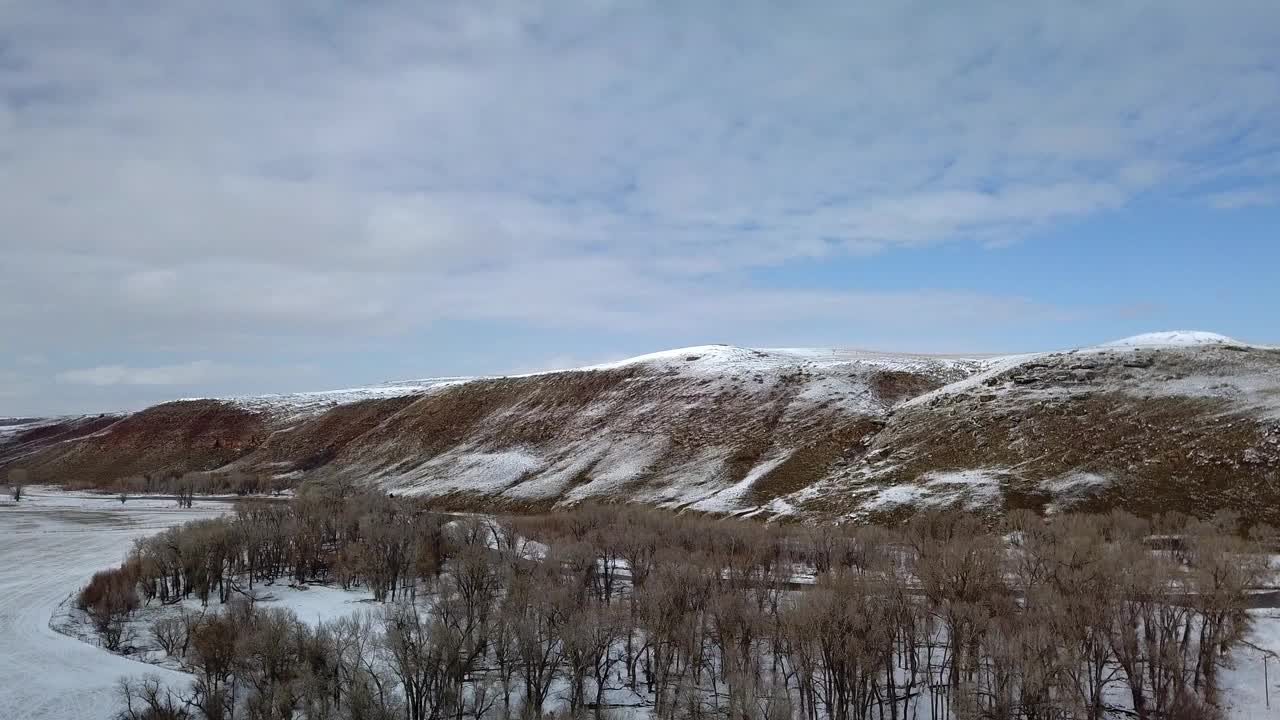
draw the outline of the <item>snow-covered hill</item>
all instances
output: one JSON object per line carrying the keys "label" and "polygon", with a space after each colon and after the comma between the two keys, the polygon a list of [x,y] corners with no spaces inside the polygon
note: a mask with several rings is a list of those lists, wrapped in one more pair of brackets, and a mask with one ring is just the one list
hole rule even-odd
{"label": "snow-covered hill", "polygon": [[564,373],[591,372],[626,369],[641,369],[648,373],[677,373],[732,385],[734,378],[758,375],[773,375],[783,372],[823,373],[847,367],[924,374],[951,371],[967,374],[983,366],[984,360],[954,356],[892,353],[841,349],[804,348],[757,349],[722,345],[703,345],[657,352],[617,361],[569,369],[504,376],[474,376],[429,378],[334,390],[218,398],[198,397],[187,400],[224,400],[248,411],[270,413],[283,419],[298,419],[319,414],[335,407],[363,401],[421,395],[430,391],[474,381],[504,378],[534,378]]}
{"label": "snow-covered hill", "polygon": [[186,398],[190,400],[222,400],[252,412],[267,413],[282,420],[296,420],[317,415],[340,406],[365,401],[420,395],[434,388],[465,382],[474,378],[456,377],[444,377],[407,381],[389,382],[371,386],[332,390],[250,396],[237,396],[226,398]]}
{"label": "snow-covered hill", "polygon": [[[839,460],[847,441],[861,442],[901,399],[964,377],[981,367],[981,361],[839,350],[772,350],[700,345],[574,370],[506,378],[487,378],[432,388],[412,404],[377,420],[357,441],[334,447],[333,463],[398,493],[453,497],[460,502],[496,502],[525,508],[588,499],[625,499],[719,512],[737,508],[751,497],[777,494],[800,480],[781,481],[808,465],[824,468]],[[273,437],[245,464],[282,462],[298,451],[281,447],[311,436],[321,419]]]}
{"label": "snow-covered hill", "polygon": [[1206,333],[1175,332],[1147,335],[1070,351],[1018,355],[994,359],[981,372],[903,403],[869,449],[865,462],[817,483],[788,500],[803,511],[826,511],[863,517],[914,511],[923,506],[957,503],[971,506],[1026,507],[1049,512],[1075,508],[1103,511],[1116,506],[1147,514],[1170,510],[1206,514],[1225,507],[1272,523],[1280,518],[1276,502],[1280,497],[1280,350]]}
{"label": "snow-covered hill", "polygon": [[529,509],[588,500],[627,501],[714,513],[881,518],[932,507],[959,506],[994,514],[1015,506],[1047,511],[1118,506],[1146,512],[1170,509],[1198,512],[1225,507],[1280,521],[1280,351],[1208,333],[1174,332],[1147,335],[1074,350],[979,358],[967,358],[824,349],[758,349],[713,345],[677,349],[580,369],[509,377],[442,378],[328,392],[172,403],[137,413],[87,437],[51,444],[22,462],[49,479],[72,476],[107,483],[130,473],[221,469],[299,478],[351,477],[400,493],[432,497],[454,506]]}
{"label": "snow-covered hill", "polygon": [[1191,347],[1207,345],[1226,345],[1243,346],[1247,344],[1226,336],[1212,332],[1194,331],[1168,331],[1143,334],[1106,343],[1100,347],[1130,347],[1135,348],[1168,347]]}

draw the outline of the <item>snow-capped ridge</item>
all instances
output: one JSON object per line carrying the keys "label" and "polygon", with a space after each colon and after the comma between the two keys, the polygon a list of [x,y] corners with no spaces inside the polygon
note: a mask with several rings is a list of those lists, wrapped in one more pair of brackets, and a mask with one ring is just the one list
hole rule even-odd
{"label": "snow-capped ridge", "polygon": [[[1059,351],[1037,352],[983,358],[979,370],[962,379],[911,399],[904,403],[904,407],[922,406],[943,397],[972,392],[998,392],[996,379],[1019,371],[1025,367],[1031,367],[1073,356],[1093,356],[1124,355],[1140,350],[1177,352],[1230,347],[1268,349],[1268,346],[1246,343],[1222,334],[1210,332],[1181,330],[1146,333],[1101,344]],[[1197,394],[1177,384],[1165,383],[1145,388],[1144,392],[1159,393],[1173,389],[1175,393]]]}
{"label": "snow-capped ridge", "polygon": [[811,368],[829,368],[842,365],[863,364],[881,369],[919,370],[927,367],[972,365],[976,360],[970,356],[873,351],[838,348],[757,348],[718,344],[677,348],[558,372],[613,370],[640,366],[682,368],[705,372],[741,373],[792,366]]}
{"label": "snow-capped ridge", "polygon": [[1123,348],[1136,347],[1148,348],[1171,347],[1192,347],[1210,345],[1230,345],[1243,346],[1248,344],[1222,334],[1204,331],[1175,330],[1141,334],[1105,343],[1099,347]]}
{"label": "snow-capped ridge", "polygon": [[[792,371],[823,373],[846,367],[857,372],[894,371],[930,374],[941,372],[962,374],[959,380],[907,401],[907,405],[919,405],[939,396],[975,388],[992,376],[1053,353],[1038,352],[1013,355],[958,355],[893,352],[837,348],[755,348],[721,344],[707,344],[669,349],[598,364],[528,373],[425,378],[334,390],[217,398],[248,410],[301,417],[317,414],[333,407],[361,401],[425,394],[442,388],[480,380],[500,378],[525,378],[566,373],[635,369],[700,377],[729,378]],[[1218,333],[1180,330],[1142,334],[1072,351],[1085,353],[1147,349],[1212,347],[1216,346],[1257,347]]]}
{"label": "snow-capped ridge", "polygon": [[368,400],[388,399],[423,394],[442,387],[463,383],[473,379],[469,377],[442,377],[405,381],[389,382],[371,386],[319,391],[308,391],[291,393],[215,398],[184,398],[188,400],[219,399],[248,410],[260,412],[281,413],[290,416],[304,416],[317,414],[333,407]]}

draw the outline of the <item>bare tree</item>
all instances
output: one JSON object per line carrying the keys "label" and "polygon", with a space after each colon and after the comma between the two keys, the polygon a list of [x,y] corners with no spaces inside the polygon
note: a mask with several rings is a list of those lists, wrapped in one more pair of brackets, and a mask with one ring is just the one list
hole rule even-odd
{"label": "bare tree", "polygon": [[451,666],[459,652],[458,637],[441,623],[423,617],[415,606],[404,603],[387,606],[382,617],[383,641],[387,664],[398,681],[405,701],[407,720],[434,720],[451,715],[463,700],[456,694],[451,672]]}
{"label": "bare tree", "polygon": [[555,680],[560,674],[564,652],[563,637],[567,613],[573,605],[572,598],[577,592],[562,587],[554,574],[540,572],[527,578],[521,578],[512,590],[514,600],[508,607],[513,611],[512,626],[520,673],[524,681],[525,714],[539,719],[543,716],[545,704]]}
{"label": "bare tree", "polygon": [[[1191,568],[1189,582],[1192,593],[1192,605],[1198,617],[1197,654],[1191,687],[1209,704],[1216,705],[1218,700],[1218,671],[1224,664],[1229,650],[1240,643],[1249,629],[1251,620],[1247,612],[1249,590],[1258,584],[1265,570],[1266,557],[1249,552],[1251,548],[1236,535],[1199,534],[1190,541]],[[1214,517],[1218,532],[1228,529],[1221,513]],[[1231,518],[1231,530],[1235,529]]]}
{"label": "bare tree", "polygon": [[573,612],[567,619],[562,636],[565,665],[570,685],[569,712],[575,716],[583,709],[587,701],[585,686],[588,678],[594,682],[594,708],[599,715],[612,669],[621,660],[615,649],[626,627],[625,617],[612,606],[592,605]]}
{"label": "bare tree", "polygon": [[[1012,514],[996,533],[982,520],[956,511],[916,516],[902,528],[768,526],[611,506],[497,520],[474,518],[446,522],[414,498],[392,498],[339,483],[312,487],[285,504],[243,499],[232,516],[192,522],[137,541],[122,567],[96,575],[78,599],[108,645],[128,651],[130,618],[140,603],[219,599],[223,609],[172,614],[152,624],[150,641],[184,664],[196,680],[179,695],[147,683],[130,685],[129,717],[273,720],[348,718],[434,720],[493,717],[600,714],[608,694],[625,686],[661,720],[677,718],[900,720],[922,716],[1000,720],[1175,720],[1214,717],[1222,666],[1248,630],[1248,594],[1264,574],[1267,528],[1239,538],[1240,523],[1222,515],[1214,523],[1167,516],[1155,524],[1179,534],[1153,540],[1148,522],[1119,512],[1101,516]],[[288,613],[240,600],[244,587],[281,581],[321,581],[365,590],[389,602],[381,611],[311,627]],[[798,574],[815,576],[815,583],[797,586]]]}
{"label": "bare tree", "polygon": [[8,483],[11,496],[15,502],[20,502],[22,498],[24,489],[28,479],[28,470],[20,468],[16,468],[8,470]]}
{"label": "bare tree", "polygon": [[207,481],[206,477],[201,473],[189,472],[182,475],[178,480],[176,484],[176,496],[179,507],[190,508],[193,506],[195,490],[197,486]]}
{"label": "bare tree", "polygon": [[168,616],[159,619],[152,623],[151,632],[157,647],[172,657],[181,657],[185,655],[189,639],[188,630],[188,624],[181,616]]}
{"label": "bare tree", "polygon": [[118,683],[118,693],[125,707],[118,715],[119,720],[190,720],[193,716],[190,701],[165,686],[157,676],[149,674],[138,680],[123,678]]}
{"label": "bare tree", "polygon": [[105,648],[112,651],[120,650],[129,641],[127,619],[139,606],[140,602],[136,589],[138,577],[135,566],[127,565],[121,569],[103,571],[95,574],[88,585],[78,594],[77,606],[87,613]]}
{"label": "bare tree", "polygon": [[379,720],[403,715],[394,692],[391,670],[382,660],[379,631],[381,624],[379,616],[371,612],[361,612],[346,617],[329,624],[334,640],[334,649],[337,654],[335,669],[339,677],[339,686],[342,694],[338,699],[351,716]]}
{"label": "bare tree", "polygon": [[239,623],[229,614],[205,614],[191,631],[188,664],[194,675],[192,704],[200,711],[207,720],[228,720],[233,717],[238,698],[233,679],[238,658],[237,641],[240,631]]}

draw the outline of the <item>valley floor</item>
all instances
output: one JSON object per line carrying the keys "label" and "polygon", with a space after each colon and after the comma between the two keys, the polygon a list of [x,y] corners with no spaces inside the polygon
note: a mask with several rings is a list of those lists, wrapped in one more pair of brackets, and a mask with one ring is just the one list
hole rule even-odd
{"label": "valley floor", "polygon": [[[136,657],[160,661],[161,667],[105,652],[68,610],[71,597],[94,572],[119,564],[134,540],[189,520],[225,513],[230,504],[214,500],[199,500],[193,509],[178,509],[170,498],[132,498],[122,504],[115,496],[65,492],[35,487],[17,506],[9,500],[0,505],[0,679],[0,718],[26,718],[36,720],[112,718],[118,710],[117,683],[122,678],[154,674],[173,686],[185,686],[191,679],[160,658],[144,652]],[[1222,678],[1229,718],[1280,718],[1280,610],[1269,608],[1253,611],[1256,623],[1249,639],[1251,646],[1236,652],[1233,668]],[[266,603],[289,607],[310,624],[371,605],[368,594],[321,587],[304,589],[276,586],[262,590]],[[644,709],[638,709],[618,715],[645,716]],[[80,641],[63,633],[70,631],[81,637]],[[1270,707],[1267,698],[1267,680],[1270,685]],[[64,632],[51,629],[51,621]]]}
{"label": "valley floor", "polygon": [[8,497],[0,508],[0,679],[0,718],[42,720],[113,718],[117,707],[116,684],[119,679],[153,672],[174,683],[187,683],[187,676],[126,659],[52,630],[49,619],[64,600],[82,586],[94,572],[119,564],[135,539],[192,519],[214,516],[228,510],[228,503],[200,501],[191,509],[178,509],[173,500],[131,499],[123,505],[113,496],[80,494],[32,487],[16,506]]}

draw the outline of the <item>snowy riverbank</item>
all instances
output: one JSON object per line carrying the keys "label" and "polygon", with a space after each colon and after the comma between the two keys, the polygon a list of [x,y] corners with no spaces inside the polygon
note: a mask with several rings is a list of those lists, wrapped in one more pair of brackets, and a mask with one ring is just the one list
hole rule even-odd
{"label": "snowy riverbank", "polygon": [[50,622],[59,605],[96,571],[118,564],[136,539],[193,519],[215,516],[230,509],[226,502],[197,501],[192,509],[179,509],[172,500],[130,500],[123,505],[112,496],[64,492],[53,488],[29,487],[21,502],[0,507],[0,649],[0,676],[10,680],[0,684],[0,718],[22,718],[31,720],[96,719],[113,718],[117,707],[116,684],[119,679],[154,672],[170,682],[185,682],[186,676],[119,657],[51,629]]}

